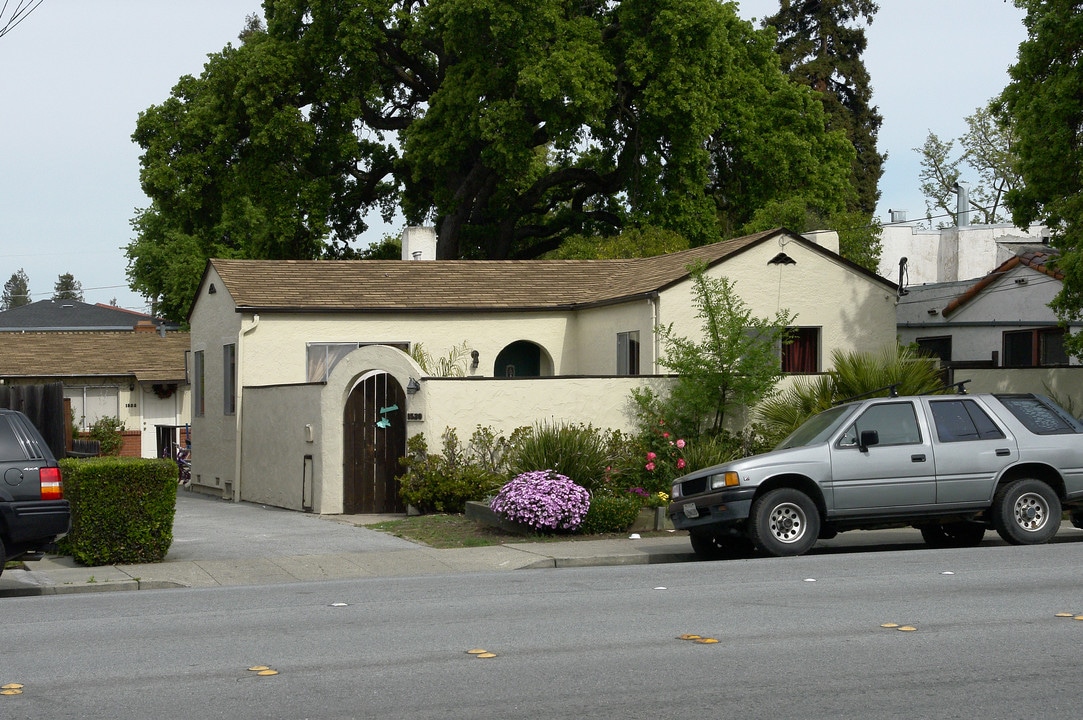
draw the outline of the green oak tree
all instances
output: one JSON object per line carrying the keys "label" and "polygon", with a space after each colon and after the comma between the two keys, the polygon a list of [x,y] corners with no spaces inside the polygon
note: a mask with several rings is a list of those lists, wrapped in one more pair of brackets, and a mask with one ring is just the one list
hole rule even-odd
{"label": "green oak tree", "polygon": [[851,163],[852,182],[857,193],[855,200],[848,210],[861,212],[871,218],[875,212],[880,193],[878,185],[886,155],[877,151],[877,136],[883,120],[876,107],[872,105],[872,92],[869,75],[862,59],[867,43],[864,28],[854,24],[863,21],[870,24],[879,8],[873,0],[781,0],[779,13],[764,19],[763,24],[778,32],[777,46],[783,68],[793,78],[817,91],[827,113],[829,128],[842,130],[855,148],[856,154]]}
{"label": "green oak tree", "polygon": [[555,249],[570,236],[609,237],[631,227],[678,232],[692,247],[745,231],[758,208],[797,196],[821,214],[845,208],[854,196],[848,173],[855,152],[841,132],[828,132],[822,106],[810,90],[789,81],[779,66],[771,35],[738,18],[732,5],[714,0],[539,0],[528,4],[497,0],[266,0],[263,20],[249,17],[239,43],[211,56],[200,77],[182,77],[167,100],[141,113],[133,137],[141,148],[141,183],[151,202],[132,222],[137,237],[127,246],[129,280],[166,318],[183,319],[207,257],[294,258],[348,257],[375,212],[387,222],[399,210],[410,224],[434,224],[439,258],[533,258]]}
{"label": "green oak tree", "polygon": [[[996,101],[995,113],[1014,130],[1016,164],[1022,184],[1008,191],[1005,200],[1016,226],[1025,227],[1039,220],[1051,230],[1051,243],[1061,251],[1056,267],[1064,273],[1063,287],[1050,305],[1064,323],[1083,321],[1083,64],[1079,61],[1083,47],[1083,7],[1074,0],[1015,0],[1015,5],[1025,11],[1026,38],[1019,46],[1017,62],[1009,68],[1010,82]],[[1072,333],[1065,345],[1073,355],[1083,356],[1083,334]]]}

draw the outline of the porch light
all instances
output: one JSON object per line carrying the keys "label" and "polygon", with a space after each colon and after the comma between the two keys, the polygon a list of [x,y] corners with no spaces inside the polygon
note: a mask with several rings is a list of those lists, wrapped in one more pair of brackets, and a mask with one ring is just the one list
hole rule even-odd
{"label": "porch light", "polygon": [[420,385],[418,380],[410,376],[406,389],[407,393],[410,395],[417,393],[420,389]]}

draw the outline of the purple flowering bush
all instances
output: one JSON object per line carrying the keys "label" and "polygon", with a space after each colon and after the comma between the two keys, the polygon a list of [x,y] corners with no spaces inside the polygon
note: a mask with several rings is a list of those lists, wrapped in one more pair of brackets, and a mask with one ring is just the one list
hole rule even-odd
{"label": "purple flowering bush", "polygon": [[571,481],[568,477],[549,470],[523,472],[506,483],[490,504],[491,509],[510,521],[519,523],[540,532],[561,530],[572,531],[578,529],[590,508],[590,494],[585,488]]}

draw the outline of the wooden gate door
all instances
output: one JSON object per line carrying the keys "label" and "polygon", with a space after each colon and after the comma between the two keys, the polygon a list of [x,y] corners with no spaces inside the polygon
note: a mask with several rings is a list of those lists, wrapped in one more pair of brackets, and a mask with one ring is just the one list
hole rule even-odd
{"label": "wooden gate door", "polygon": [[399,496],[399,484],[394,477],[404,471],[398,461],[406,453],[406,424],[405,393],[396,380],[388,373],[374,372],[362,378],[352,391],[344,410],[344,514],[371,513],[405,513],[405,508]]}

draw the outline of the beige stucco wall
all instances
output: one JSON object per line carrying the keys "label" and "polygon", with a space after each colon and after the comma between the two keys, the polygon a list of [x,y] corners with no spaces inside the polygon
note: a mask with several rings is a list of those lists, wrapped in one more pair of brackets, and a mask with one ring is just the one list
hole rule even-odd
{"label": "beige stucco wall", "polygon": [[528,340],[540,346],[550,362],[546,368],[554,374],[567,374],[570,313],[553,312],[549,313],[475,313],[466,315],[407,313],[342,315],[278,314],[262,316],[259,327],[245,339],[245,377],[247,383],[257,385],[283,382],[296,383],[306,381],[306,349],[309,343],[359,342],[366,343],[421,343],[425,351],[435,359],[462,345],[479,352],[479,366],[475,371],[465,363],[467,374],[473,376],[492,376],[497,353],[516,340]]}
{"label": "beige stucco wall", "polygon": [[[245,422],[241,437],[241,482],[237,484],[241,500],[297,510],[312,509],[319,513],[323,504],[319,484],[323,476],[325,439],[321,403],[324,384],[312,384],[266,387],[247,387],[243,393]],[[306,474],[311,485],[310,491],[306,492]],[[341,512],[341,500],[337,511]]]}
{"label": "beige stucco wall", "polygon": [[[195,387],[194,366],[195,352],[204,351],[205,413],[201,416],[197,414],[194,394],[190,396],[189,406],[192,414],[192,482],[198,486],[237,499],[234,482],[237,472],[237,429],[243,408],[242,387],[237,389],[237,414],[224,415],[223,346],[237,343],[238,378],[244,378],[244,350],[241,315],[235,312],[235,306],[220,277],[211,268],[189,320],[191,327],[192,355],[189,359],[192,386]],[[256,324],[252,319],[247,318],[246,328]],[[213,284],[216,293],[208,292]]]}
{"label": "beige stucco wall", "polygon": [[1022,393],[1035,393],[1051,397],[1059,402],[1077,417],[1083,416],[1083,365],[1072,367],[1046,368],[978,369],[955,369],[954,374],[954,381],[971,380],[964,386],[968,393],[993,392]]}
{"label": "beige stucco wall", "polygon": [[570,344],[564,366],[570,368],[565,374],[594,375],[614,375],[617,369],[617,333],[638,331],[640,343],[640,373],[651,374],[655,358],[653,338],[655,300],[653,298],[581,310],[574,321],[574,342]]}
{"label": "beige stucco wall", "polygon": [[[771,319],[780,309],[795,315],[792,326],[821,328],[820,370],[831,369],[831,351],[868,350],[894,346],[895,341],[895,293],[887,286],[874,279],[857,273],[836,259],[792,241],[783,245],[771,242],[752,247],[709,271],[712,276],[723,275],[731,280],[737,294],[756,318]],[[697,318],[692,295],[693,284],[690,279],[662,292],[657,319],[663,325],[672,324],[676,335],[694,337],[700,333],[702,321]],[[767,265],[781,251],[797,262],[791,265]]]}

